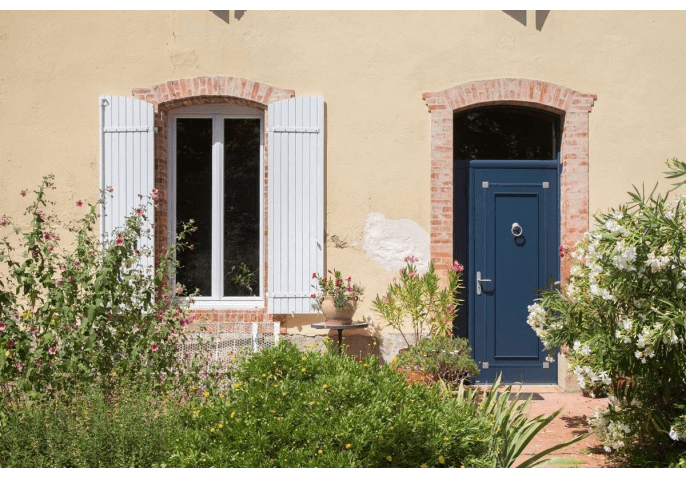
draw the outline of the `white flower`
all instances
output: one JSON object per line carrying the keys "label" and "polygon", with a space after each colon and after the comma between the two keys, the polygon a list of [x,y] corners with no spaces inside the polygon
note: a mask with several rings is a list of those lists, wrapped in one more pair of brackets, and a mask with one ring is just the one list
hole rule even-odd
{"label": "white flower", "polygon": [[582,355],[586,356],[590,355],[591,351],[591,349],[587,346],[589,345],[584,345],[580,352]]}
{"label": "white flower", "polygon": [[671,428],[669,433],[669,437],[673,440],[675,441],[679,440],[679,436],[676,431],[672,428]]}
{"label": "white flower", "polygon": [[613,217],[618,220],[621,220],[624,216],[620,211],[616,211],[613,213]]}
{"label": "white flower", "polygon": [[573,350],[576,351],[581,347],[581,342],[579,341],[575,341],[573,345]]}
{"label": "white flower", "polygon": [[551,363],[555,362],[555,359],[551,356],[546,356],[545,360],[549,363]]}
{"label": "white flower", "polygon": [[604,446],[604,448],[605,452],[609,453],[613,450],[610,447],[606,446]]}

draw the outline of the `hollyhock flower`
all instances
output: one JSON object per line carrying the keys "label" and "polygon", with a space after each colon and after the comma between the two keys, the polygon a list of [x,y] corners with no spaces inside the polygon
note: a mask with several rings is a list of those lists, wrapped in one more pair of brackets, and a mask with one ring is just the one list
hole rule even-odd
{"label": "hollyhock flower", "polygon": [[49,354],[54,356],[56,353],[56,349],[57,351],[56,347],[52,347],[50,348],[49,348],[48,352]]}
{"label": "hollyhock flower", "polygon": [[453,263],[452,267],[453,271],[457,272],[461,272],[464,270],[464,266],[460,264],[456,259]]}
{"label": "hollyhock flower", "polygon": [[312,275],[312,278],[315,279],[317,278],[317,274],[315,271]]}
{"label": "hollyhock flower", "polygon": [[81,200],[77,200],[76,202],[76,206],[78,207],[82,207],[83,206],[83,202]]}
{"label": "hollyhock flower", "polygon": [[151,349],[153,352],[157,352],[159,350],[159,346],[155,343],[153,342],[151,345]]}
{"label": "hollyhock flower", "polygon": [[346,279],[348,281],[346,282],[351,282],[351,277],[350,276]]}
{"label": "hollyhock flower", "polygon": [[22,190],[21,189],[20,194],[22,197],[26,196],[26,190]]}
{"label": "hollyhock flower", "polygon": [[151,191],[152,194],[158,194],[158,189],[154,188]]}
{"label": "hollyhock flower", "polygon": [[124,239],[122,235],[120,234],[119,234],[116,241],[116,245],[118,246],[122,246],[124,243]]}
{"label": "hollyhock flower", "polygon": [[316,294],[312,293],[314,294],[311,294],[311,298],[314,299],[316,299]]}
{"label": "hollyhock flower", "polygon": [[0,332],[3,332],[5,330],[6,326],[6,324],[2,321],[0,321]]}

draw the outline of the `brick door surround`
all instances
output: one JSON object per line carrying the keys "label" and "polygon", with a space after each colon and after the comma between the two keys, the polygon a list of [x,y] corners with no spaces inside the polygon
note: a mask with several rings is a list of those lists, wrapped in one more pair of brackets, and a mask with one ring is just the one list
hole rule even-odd
{"label": "brick door surround", "polygon": [[[156,131],[155,140],[155,186],[159,191],[155,228],[155,251],[166,251],[168,244],[167,212],[168,208],[168,147],[168,129],[169,113],[176,108],[198,105],[229,104],[247,106],[263,111],[264,115],[264,218],[264,277],[265,283],[261,285],[265,299],[264,308],[247,310],[235,309],[197,309],[193,311],[197,319],[222,322],[276,320],[283,319],[266,313],[266,300],[268,269],[268,207],[268,153],[267,108],[270,103],[295,97],[295,91],[282,89],[246,79],[220,76],[203,76],[169,81],[150,87],[136,88],[132,91],[134,98],[150,103],[154,106]],[[156,260],[156,267],[159,263],[159,256]]]}
{"label": "brick door surround", "polygon": [[[561,115],[562,133],[560,159],[562,164],[561,189],[561,241],[563,245],[572,247],[589,228],[589,189],[588,185],[589,157],[589,114],[597,96],[593,94],[583,94],[568,88],[539,80],[519,79],[497,79],[469,82],[437,92],[426,92],[422,94],[431,115],[431,216],[430,249],[431,257],[439,271],[446,271],[453,260],[453,210],[458,206],[453,204],[453,116],[455,112],[486,106],[501,105],[517,105],[546,110]],[[564,281],[569,275],[569,262],[561,261],[560,277]]]}

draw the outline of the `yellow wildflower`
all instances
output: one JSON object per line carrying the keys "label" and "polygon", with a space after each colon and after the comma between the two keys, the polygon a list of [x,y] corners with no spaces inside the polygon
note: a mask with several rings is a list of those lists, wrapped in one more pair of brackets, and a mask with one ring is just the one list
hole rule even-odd
{"label": "yellow wildflower", "polygon": [[5,355],[6,357],[10,357],[11,359],[11,352],[12,351],[9,350],[5,351]]}
{"label": "yellow wildflower", "polygon": [[492,413],[488,415],[490,418],[494,418],[494,413],[493,415]]}
{"label": "yellow wildflower", "polygon": [[280,385],[276,384],[275,383],[274,388],[278,388],[278,386]]}
{"label": "yellow wildflower", "polygon": [[424,468],[428,468],[428,465],[425,463],[424,463],[419,467]]}
{"label": "yellow wildflower", "polygon": [[461,468],[465,468],[465,467],[464,463],[462,466],[461,464]]}
{"label": "yellow wildflower", "polygon": [[220,394],[220,398],[223,399],[225,398],[225,395],[224,394]]}
{"label": "yellow wildflower", "polygon": [[366,363],[363,365],[366,367],[368,367],[368,364]]}
{"label": "yellow wildflower", "polygon": [[286,392],[282,392],[282,396],[286,396],[288,394]]}
{"label": "yellow wildflower", "polygon": [[214,427],[210,429],[210,432],[213,433],[215,432],[215,428]]}
{"label": "yellow wildflower", "polygon": [[219,428],[223,428],[223,423],[220,422],[218,425]]}
{"label": "yellow wildflower", "polygon": [[203,393],[203,395],[205,398],[209,397],[210,393],[209,395],[209,391],[208,393],[207,391]]}
{"label": "yellow wildflower", "polygon": [[383,436],[381,435],[378,436],[379,440],[383,440]]}
{"label": "yellow wildflower", "polygon": [[270,411],[273,415],[275,412],[275,410],[270,410]]}
{"label": "yellow wildflower", "polygon": [[392,426],[390,426],[389,429],[392,430],[395,428]]}
{"label": "yellow wildflower", "polygon": [[476,440],[480,442],[481,440],[481,438],[477,437]]}
{"label": "yellow wildflower", "polygon": [[319,454],[323,454],[323,450],[321,449],[319,449],[317,453]]}
{"label": "yellow wildflower", "polygon": [[328,388],[328,385],[327,384],[323,384],[322,387],[324,389]]}
{"label": "yellow wildflower", "polygon": [[305,372],[306,370],[306,368],[302,368],[301,371],[301,372]]}
{"label": "yellow wildflower", "polygon": [[444,441],[449,441],[449,437],[444,437]]}
{"label": "yellow wildflower", "polygon": [[387,457],[386,455],[386,459],[388,462],[392,462],[392,458],[389,454]]}
{"label": "yellow wildflower", "polygon": [[262,377],[266,377],[266,374],[264,373],[263,372]]}
{"label": "yellow wildflower", "polygon": [[302,356],[301,360],[304,361],[308,358],[306,356]]}
{"label": "yellow wildflower", "polygon": [[231,420],[232,419],[235,417],[236,413],[234,412],[232,412],[230,416]]}
{"label": "yellow wildflower", "polygon": [[438,459],[440,464],[445,464],[445,458],[443,456],[439,456],[439,458]]}
{"label": "yellow wildflower", "polygon": [[309,405],[313,405],[316,403],[313,401],[309,403],[311,404]]}
{"label": "yellow wildflower", "polygon": [[240,388],[241,384],[240,382],[235,384],[234,383],[234,387],[237,389]]}
{"label": "yellow wildflower", "polygon": [[346,449],[350,449],[352,445],[350,444],[346,444]]}

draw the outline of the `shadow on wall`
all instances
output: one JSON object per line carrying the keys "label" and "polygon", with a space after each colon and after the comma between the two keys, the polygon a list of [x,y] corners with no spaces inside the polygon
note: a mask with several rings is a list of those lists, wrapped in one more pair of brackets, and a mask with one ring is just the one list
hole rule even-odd
{"label": "shadow on wall", "polygon": [[[211,10],[211,12],[226,23],[229,24],[230,22],[230,10]],[[240,21],[245,14],[246,10],[234,10],[234,16],[235,20]]]}
{"label": "shadow on wall", "polygon": [[[528,25],[527,24],[527,10],[503,10],[503,12],[524,26]],[[535,26],[538,31],[541,31],[550,12],[549,10],[535,10]]]}

